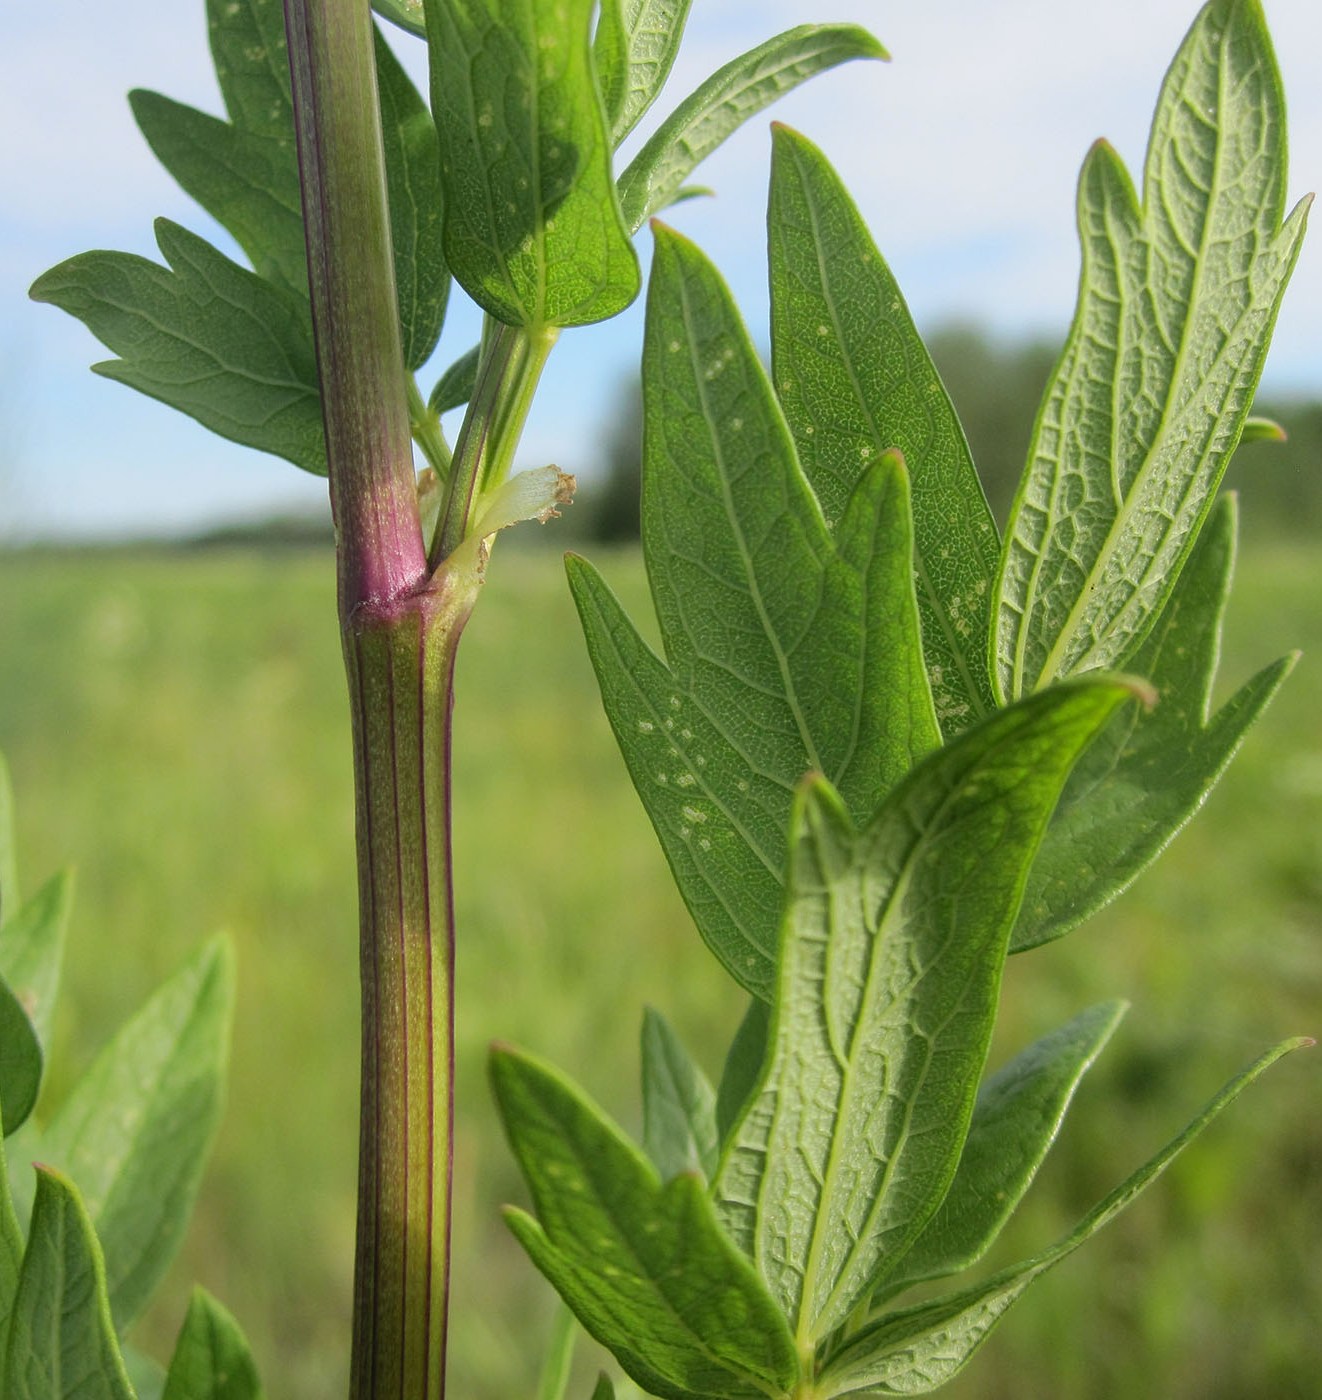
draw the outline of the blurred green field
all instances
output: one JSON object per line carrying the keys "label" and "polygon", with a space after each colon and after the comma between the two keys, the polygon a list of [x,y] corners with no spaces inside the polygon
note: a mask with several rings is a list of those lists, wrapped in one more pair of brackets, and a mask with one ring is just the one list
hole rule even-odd
{"label": "blurred green field", "polygon": [[[139,1340],[166,1356],[194,1278],[238,1313],[255,1345],[271,1400],[322,1400],[345,1393],[356,1131],[357,989],[349,753],[329,558],[314,553],[182,552],[0,555],[0,741],[14,772],[26,888],[69,861],[78,867],[78,896],[51,1089],[57,1095],[116,1023],[209,931],[229,929],[240,949],[239,1005],[229,1111],[186,1250]],[[550,1298],[498,1220],[496,1203],[522,1196],[483,1084],[484,1048],[493,1036],[515,1040],[563,1065],[631,1128],[637,1127],[636,1034],[644,1000],[665,1010],[715,1073],[741,1001],[694,935],[612,745],[554,553],[502,547],[462,656],[456,722],[460,1013],[452,1389],[455,1400],[527,1397],[551,1314]],[[1293,544],[1246,555],[1229,625],[1222,691],[1292,646],[1306,649],[1299,668],[1200,817],[1134,891],[1090,927],[1011,964],[996,1059],[1096,1000],[1127,994],[1135,1007],[1081,1093],[1069,1125],[997,1260],[1044,1245],[1152,1151],[1227,1077],[1272,1040],[1322,1028],[1322,627],[1316,551]],[[1030,1292],[949,1395],[967,1400],[1295,1400],[1322,1394],[1322,1061],[1316,1052],[1294,1056],[1262,1081],[1134,1209]],[[597,556],[632,607],[646,596],[636,553]]]}

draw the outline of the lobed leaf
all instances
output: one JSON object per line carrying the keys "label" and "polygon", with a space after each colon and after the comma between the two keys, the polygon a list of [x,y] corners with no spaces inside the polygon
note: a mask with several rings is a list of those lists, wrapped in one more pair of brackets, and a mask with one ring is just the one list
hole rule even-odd
{"label": "lobed leaf", "polygon": [[1166,1169],[1170,1162],[1261,1073],[1284,1054],[1313,1042],[1295,1039],[1278,1045],[1225,1085],[1182,1132],[1085,1216],[1078,1226],[1049,1249],[966,1290],[903,1311],[884,1315],[851,1337],[827,1365],[821,1378],[822,1394],[832,1396],[863,1392],[872,1395],[924,1395],[949,1381],[963,1367],[999,1321],[1033,1281],[1062,1260],[1105,1225]]}
{"label": "lobed leaf", "polygon": [[52,1118],[39,1144],[43,1156],[77,1180],[105,1253],[108,1294],[118,1329],[123,1330],[138,1315],[168,1267],[180,1243],[221,1110],[233,996],[232,955],[227,943],[217,940],[207,945],[170,979],[109,1042]]}
{"label": "lobed leaf", "polygon": [[264,1395],[246,1339],[234,1318],[202,1288],[195,1288],[177,1343],[166,1380],[163,1400],[264,1400]]}
{"label": "lobed leaf", "polygon": [[163,219],[156,222],[157,241],[169,268],[138,256],[114,252],[88,252],[65,261],[38,278],[30,291],[34,300],[52,303],[78,318],[121,359],[95,364],[92,369],[183,411],[223,437],[282,456],[306,470],[324,475],[326,466],[318,383],[306,303],[240,266],[182,227]]}
{"label": "lobed leaf", "polygon": [[792,1327],[802,1352],[843,1324],[893,1259],[899,1260],[940,1204],[956,1170],[988,1048],[1008,939],[1029,864],[1070,767],[1099,728],[1133,692],[1129,683],[1100,679],[1052,690],[991,717],[925,760],[889,798],[864,832],[856,831],[837,795],[819,778],[804,783],[794,813],[788,889],[768,1069],[726,1146],[714,1190],[721,1224],[755,1262]]}
{"label": "lobed leaf", "polygon": [[894,280],[843,185],[820,151],[798,133],[774,124],[769,213],[772,375],[803,469],[830,524],[840,520],[863,469],[888,449],[899,449],[910,469],[914,519],[914,565],[928,676],[942,731],[950,738],[994,709],[985,646],[1000,541],[957,416]]}
{"label": "lobed leaf", "polygon": [[747,1261],[721,1233],[699,1178],[685,1173],[663,1184],[650,1164],[572,1085],[550,1067],[512,1050],[497,1048],[490,1059],[493,1085],[506,1131],[532,1195],[539,1220],[508,1207],[507,1219],[513,1232],[590,1333],[611,1350],[628,1374],[650,1393],[675,1400],[755,1400],[788,1392],[798,1377],[797,1357],[784,1321]]}
{"label": "lobed leaf", "polygon": [[984,1255],[1023,1197],[1057,1135],[1076,1088],[1112,1034],[1128,1007],[1123,1001],[1093,1006],[1059,1029],[1038,1040],[982,1083],[954,1179],[941,1205],[883,1285],[887,1295],[926,1279],[942,1277],[969,1267]]}
{"label": "lobed leaf", "polygon": [[1152,712],[1118,714],[1073,771],[1032,871],[1010,948],[1017,952],[1063,936],[1126,889],[1190,819],[1225,770],[1248,729],[1265,708],[1294,664],[1294,657],[1285,657],[1254,675],[1213,717],[1210,707],[1234,559],[1237,511],[1233,495],[1217,504],[1156,624],[1131,659],[1136,672],[1149,678],[1161,698]]}
{"label": "lobed leaf", "polygon": [[102,1254],[86,1210],[73,1183],[49,1168],[40,1168],[32,1223],[10,1321],[1,1390],[7,1400],[134,1400],[111,1319]]}
{"label": "lobed leaf", "polygon": [[701,1174],[706,1179],[714,1175],[719,1151],[716,1124],[716,1093],[665,1018],[651,1007],[645,1009],[641,1043],[644,1149],[664,1182],[683,1173]]}
{"label": "lobed leaf", "polygon": [[637,259],[618,211],[610,168],[610,148],[593,76],[589,29],[594,0],[447,0],[428,7],[432,103],[439,134],[446,207],[445,247],[454,277],[487,312],[509,324],[541,327],[585,324],[615,315],[633,300],[640,286]]}
{"label": "lobed leaf", "polygon": [[681,43],[692,0],[604,0],[593,48],[612,144],[618,148],[659,96],[673,65]]}
{"label": "lobed leaf", "polygon": [[1075,320],[1038,417],[1028,468],[1013,507],[1002,556],[993,649],[998,694],[1009,699],[1078,671],[1126,664],[1166,601],[1208,512],[1248,413],[1280,301],[1304,232],[1306,202],[1284,224],[1285,130],[1280,81],[1257,0],[1211,0],[1196,20],[1165,79],[1147,154],[1142,205],[1115,153],[1100,142],[1084,164],[1077,200],[1084,264]]}
{"label": "lobed leaf", "polygon": [[885,49],[866,31],[854,25],[803,25],[780,34],[723,66],[680,104],[642,148],[620,177],[618,189],[625,221],[630,231],[637,231],[647,219],[675,202],[693,170],[747,120],[806,80],[841,63],[858,58],[888,58]]}
{"label": "lobed leaf", "polygon": [[666,656],[664,663],[648,649],[600,578],[582,561],[570,560],[569,577],[612,729],[700,933],[738,981],[764,999],[771,993],[782,894],[785,836],[795,786],[805,771],[819,770],[837,786],[857,821],[869,817],[880,799],[940,739],[924,669],[912,573],[908,483],[901,460],[885,454],[863,472],[833,535],[800,468],[774,393],[724,284],[698,249],[668,230],[658,229],[649,294],[644,353],[643,546]]}

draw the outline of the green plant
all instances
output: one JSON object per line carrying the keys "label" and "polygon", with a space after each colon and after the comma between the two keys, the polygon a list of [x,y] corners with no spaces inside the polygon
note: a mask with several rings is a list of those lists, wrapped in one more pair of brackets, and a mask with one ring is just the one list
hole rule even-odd
{"label": "green plant", "polygon": [[[591,566],[571,559],[570,581],[613,729],[699,931],[751,1000],[716,1089],[655,1012],[644,1023],[645,1157],[554,1069],[510,1048],[493,1052],[492,1083],[537,1213],[510,1212],[511,1228],[578,1317],[648,1392],[675,1398],[920,1393],[952,1376],[1029,1284],[1106,1222],[1292,1041],[1260,1057],[1057,1245],[988,1279],[898,1307],[902,1292],[978,1261],[1034,1177],[1079,1080],[1120,1020],[1118,1003],[1089,1009],[982,1082],[1005,957],[1061,936],[1128,885],[1194,811],[1291,665],[1268,667],[1213,717],[1208,708],[1235,533],[1234,501],[1214,502],[1224,465],[1244,434],[1272,323],[1303,231],[1303,208],[1283,223],[1284,136],[1278,83],[1261,14],[1252,0],[1211,0],[1177,56],[1158,107],[1142,204],[1109,147],[1093,149],[1079,189],[1085,267],[1075,323],[1045,400],[1004,545],[1000,544],[960,428],[883,260],[825,159],[802,136],[776,131],[769,210],[773,363],[768,377],[714,268],[680,236],[657,227],[644,354],[644,545],[665,655],[650,652]],[[329,475],[356,762],[364,1003],[362,1144],[352,1387],[360,1398],[441,1395],[447,1294],[452,985],[449,714],[455,656],[499,529],[564,505],[573,481],[552,468],[508,475],[538,375],[560,331],[615,315],[640,286],[630,238],[733,127],[793,83],[847,58],[882,55],[868,35],[843,25],[795,29],[721,70],[666,120],[616,181],[610,155],[657,97],[683,32],[685,0],[608,0],[536,0],[384,0],[379,11],[429,40],[431,113],[356,0],[286,0],[291,84],[280,61],[285,24],[271,0],[210,1],[213,50],[229,123],[139,92],[134,114],[163,163],[243,246],[251,272],[175,225],[157,227],[168,268],[119,253],[82,254],[41,277],[32,293],[77,315],[121,358],[98,367],[230,436]],[[236,1324],[206,1297],[196,1300],[167,1378],[127,1377],[117,1337],[171,1254],[209,1134],[224,1048],[226,961],[215,952],[179,976],[210,999],[171,1040],[161,995],[43,1131],[40,1150],[68,1172],[40,1175],[27,1243],[2,1200],[7,1384],[15,1395],[64,1395],[63,1365],[108,1395],[253,1396],[260,1390]],[[110,1173],[88,1115],[143,1114],[131,1047],[149,1041],[163,1081],[206,1106],[147,1096],[190,1126],[167,1216],[154,1235],[96,1174],[147,1188],[142,1165]],[[59,932],[29,937],[2,906],[6,1132],[18,1127],[35,1101]],[[453,278],[487,313],[481,342],[423,394],[415,379],[437,343]],[[565,1321],[541,1393],[563,1395],[574,1328]],[[468,405],[452,450],[439,415]]]}

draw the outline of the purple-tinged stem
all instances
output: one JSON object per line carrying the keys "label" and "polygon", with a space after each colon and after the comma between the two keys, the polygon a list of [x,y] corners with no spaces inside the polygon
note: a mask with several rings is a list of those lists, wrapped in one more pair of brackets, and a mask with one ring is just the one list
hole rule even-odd
{"label": "purple-tinged stem", "polygon": [[443,1396],[448,1289],[453,1038],[453,925],[450,841],[450,714],[455,653],[476,589],[446,575],[430,578],[419,518],[396,304],[368,0],[285,0],[314,326],[337,541],[338,593],[354,742],[363,1024],[359,1186],[351,1400],[439,1400]]}

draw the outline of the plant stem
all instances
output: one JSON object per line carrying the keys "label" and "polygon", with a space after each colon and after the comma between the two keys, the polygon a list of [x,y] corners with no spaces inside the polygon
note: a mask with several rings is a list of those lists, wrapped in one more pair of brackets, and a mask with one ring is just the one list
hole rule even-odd
{"label": "plant stem", "polygon": [[400,347],[368,0],[285,0],[313,316],[337,542],[337,591],[351,707],[354,749],[363,1022],[359,1184],[351,1392],[352,1400],[438,1400],[443,1395],[448,1292],[453,1040],[453,924],[450,841],[450,712],[456,648],[476,590],[451,577],[431,580],[422,537],[410,435],[408,386]]}

